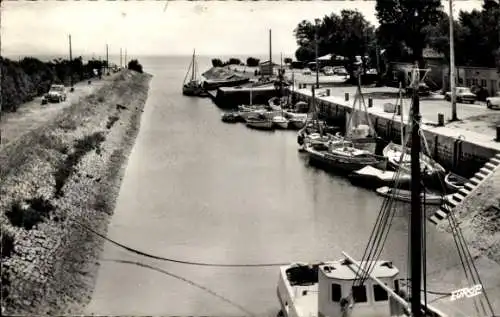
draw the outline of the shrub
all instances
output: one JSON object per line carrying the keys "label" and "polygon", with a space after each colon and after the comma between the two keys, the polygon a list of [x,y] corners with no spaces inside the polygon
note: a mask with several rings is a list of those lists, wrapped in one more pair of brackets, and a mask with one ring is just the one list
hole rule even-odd
{"label": "shrub", "polygon": [[291,59],[293,58],[291,58],[287,57],[289,58],[284,58],[284,60],[283,60],[285,64],[291,64],[293,60]]}
{"label": "shrub", "polygon": [[251,67],[255,67],[259,65],[260,60],[256,58],[250,57],[248,57],[246,62],[247,66]]}
{"label": "shrub", "polygon": [[109,129],[114,125],[119,118],[118,116],[109,116],[108,119],[108,121],[106,125],[106,128]]}
{"label": "shrub", "polygon": [[1,259],[10,257],[11,254],[14,249],[14,236],[9,232],[2,228],[1,241]]}
{"label": "shrub", "polygon": [[37,197],[29,200],[24,201],[29,205],[25,206],[19,202],[15,202],[10,209],[5,214],[13,226],[26,228],[26,230],[30,230],[36,225],[46,219],[54,209],[54,206],[48,201],[41,197]]}
{"label": "shrub", "polygon": [[222,62],[223,61],[217,58],[213,58],[215,59],[212,59],[212,66],[215,67],[220,67],[224,66],[224,63]]}
{"label": "shrub", "polygon": [[61,197],[63,193],[62,194],[62,189],[67,180],[73,173],[76,166],[79,162],[83,156],[94,149],[96,149],[96,153],[97,152],[101,143],[105,140],[105,135],[101,132],[97,132],[93,134],[88,136],[87,136],[82,139],[78,140],[75,144],[73,153],[69,154],[65,160],[61,164],[57,170],[54,175],[55,179],[55,193],[56,197]]}
{"label": "shrub", "polygon": [[136,71],[140,73],[143,73],[143,68],[141,64],[139,63],[137,59],[132,59],[128,64],[128,69]]}
{"label": "shrub", "polygon": [[228,62],[226,63],[229,65],[237,65],[241,64],[241,60],[236,58],[230,58]]}

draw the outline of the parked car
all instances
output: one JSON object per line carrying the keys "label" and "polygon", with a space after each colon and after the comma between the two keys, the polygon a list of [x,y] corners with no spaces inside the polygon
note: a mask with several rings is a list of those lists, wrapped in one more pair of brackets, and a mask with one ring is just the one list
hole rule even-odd
{"label": "parked car", "polygon": [[307,68],[304,68],[303,70],[303,74],[306,75],[311,75],[312,73],[311,69]]}
{"label": "parked car", "polygon": [[325,66],[322,70],[322,71],[326,76],[330,76],[334,75],[333,67],[329,66]]}
{"label": "parked car", "polygon": [[[470,88],[466,87],[456,87],[455,92],[456,90],[456,102],[465,103],[469,103],[473,104],[477,99],[477,96],[473,93],[472,92]],[[445,100],[450,101],[451,101],[451,92],[446,92],[445,96]]]}
{"label": "parked car", "polygon": [[51,85],[49,92],[45,94],[42,98],[42,104],[44,104],[48,102],[61,102],[66,100],[67,96],[66,94],[64,85]]}
{"label": "parked car", "polygon": [[486,98],[486,104],[487,108],[492,109],[500,109],[500,92],[497,92],[497,95],[495,96],[490,97]]}
{"label": "parked car", "polygon": [[[418,90],[418,94],[421,96],[429,96],[431,91],[430,87],[426,84],[422,82],[422,83],[419,84]],[[409,86],[407,87],[406,88],[406,94],[409,95],[413,94],[413,87]]]}

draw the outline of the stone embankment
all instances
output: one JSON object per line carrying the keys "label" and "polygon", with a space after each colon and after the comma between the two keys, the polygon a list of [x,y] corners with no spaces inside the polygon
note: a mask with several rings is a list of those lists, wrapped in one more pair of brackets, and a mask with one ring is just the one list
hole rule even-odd
{"label": "stone embankment", "polygon": [[78,222],[101,232],[106,231],[109,216],[113,211],[126,161],[139,129],[141,114],[147,98],[151,75],[124,71],[108,84],[65,109],[51,122],[28,133],[4,148],[0,154],[0,196],[2,244],[1,261],[2,312],[11,315],[49,315],[78,314],[90,298],[97,269],[99,255],[103,241],[82,228]]}

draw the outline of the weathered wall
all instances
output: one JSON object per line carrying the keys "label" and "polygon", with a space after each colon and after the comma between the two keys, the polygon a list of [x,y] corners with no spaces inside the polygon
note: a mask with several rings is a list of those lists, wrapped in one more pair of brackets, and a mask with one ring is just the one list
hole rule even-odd
{"label": "weathered wall", "polygon": [[[11,153],[2,153],[2,158],[25,157],[17,167],[11,162],[7,162],[11,169],[3,172],[0,188],[2,199],[0,203],[2,226],[2,246],[14,246],[10,252],[2,252],[2,305],[8,314],[36,315],[47,314],[77,314],[90,297],[97,268],[97,262],[102,241],[75,223],[77,221],[101,232],[106,232],[108,217],[113,211],[121,180],[122,171],[138,130],[142,111],[146,101],[151,75],[126,71],[115,80],[92,95],[71,106],[52,123],[25,136],[16,144],[4,150]],[[26,228],[26,222],[30,220],[22,210],[31,210],[43,217],[31,228]],[[29,200],[34,198],[44,203],[44,209]],[[25,218],[16,224],[15,214],[23,214]],[[15,204],[20,204],[22,208],[12,209]]]}
{"label": "weathered wall", "polygon": [[[427,130],[424,125],[423,129],[427,143],[432,157],[446,168],[465,176],[471,176],[478,170],[492,157],[499,152],[498,151],[464,140],[459,139]],[[394,120],[370,112],[369,117],[378,135],[388,141],[400,143],[401,124],[398,119]],[[352,108],[340,102],[335,102],[316,99],[320,114],[340,126],[345,126],[346,119],[346,115],[352,111]],[[313,97],[296,92],[293,92],[297,101],[301,101],[310,102]],[[410,128],[405,122],[405,132]]]}

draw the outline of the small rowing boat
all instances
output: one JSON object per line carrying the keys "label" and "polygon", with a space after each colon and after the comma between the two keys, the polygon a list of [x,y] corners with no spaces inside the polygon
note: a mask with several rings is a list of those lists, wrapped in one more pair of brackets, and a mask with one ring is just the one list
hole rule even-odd
{"label": "small rowing boat", "polygon": [[[391,188],[387,186],[379,188],[375,191],[380,195],[386,197],[391,197],[397,200],[405,202],[411,202],[411,191],[402,189]],[[441,205],[444,197],[440,195],[432,193],[421,193],[421,198],[422,204],[429,205]]]}
{"label": "small rowing boat", "polygon": [[465,184],[469,181],[468,179],[457,174],[450,172],[445,176],[444,180],[447,187],[450,191],[457,191],[462,188],[463,188]]}

